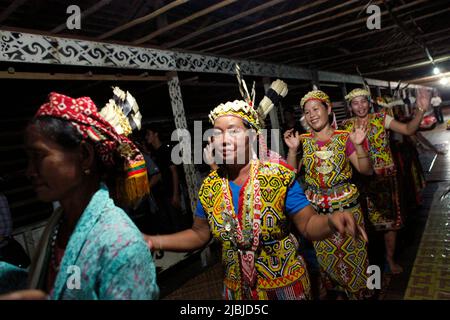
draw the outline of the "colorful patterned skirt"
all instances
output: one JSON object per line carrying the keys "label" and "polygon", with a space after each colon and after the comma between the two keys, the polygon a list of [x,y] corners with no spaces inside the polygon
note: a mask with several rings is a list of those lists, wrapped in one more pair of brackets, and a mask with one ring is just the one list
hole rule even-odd
{"label": "colorful patterned skirt", "polygon": [[298,255],[298,259],[302,266],[299,268],[290,275],[282,278],[269,279],[258,276],[257,285],[254,289],[245,288],[242,284],[234,283],[236,282],[224,280],[224,290],[223,295],[225,300],[309,300],[312,298],[311,293],[311,287],[308,273],[302,257]]}
{"label": "colorful patterned skirt", "polygon": [[365,179],[363,187],[363,194],[367,204],[367,211],[368,219],[372,227],[377,231],[399,230],[403,225],[403,219],[402,215],[400,193],[399,183],[397,175],[384,176],[376,174]]}
{"label": "colorful patterned skirt", "polygon": [[404,137],[403,142],[396,142],[392,144],[392,151],[403,182],[400,187],[402,191],[404,205],[404,209],[418,206],[422,204],[422,190],[426,187],[426,182],[422,166],[419,159],[419,155],[415,146],[409,137]]}
{"label": "colorful patterned skirt", "polygon": [[[327,290],[328,291],[344,293],[348,299],[352,300],[369,298],[373,293],[367,287],[367,269],[369,265],[367,247],[366,243],[360,238],[354,239],[348,235],[342,235],[338,233],[334,233],[330,238],[320,241],[313,242],[316,253],[317,259],[320,265],[322,280]],[[344,193],[346,197],[347,201],[343,201],[337,192],[331,194],[336,194],[337,198],[327,202],[336,208],[336,203],[344,209],[352,213],[358,225],[364,229],[364,219],[360,204],[357,200],[358,194],[354,192],[351,197]],[[325,214],[326,208],[323,208],[323,201],[320,206],[312,202],[312,204],[320,214]],[[353,190],[353,185],[349,190]],[[333,208],[330,212],[334,212]],[[317,193],[317,190],[312,191]]]}

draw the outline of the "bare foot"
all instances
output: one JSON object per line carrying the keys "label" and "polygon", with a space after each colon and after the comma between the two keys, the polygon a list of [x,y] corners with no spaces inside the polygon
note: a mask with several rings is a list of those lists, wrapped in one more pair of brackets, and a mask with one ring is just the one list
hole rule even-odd
{"label": "bare foot", "polygon": [[389,267],[391,271],[392,274],[399,274],[403,272],[403,268],[398,264],[393,261],[388,261]]}

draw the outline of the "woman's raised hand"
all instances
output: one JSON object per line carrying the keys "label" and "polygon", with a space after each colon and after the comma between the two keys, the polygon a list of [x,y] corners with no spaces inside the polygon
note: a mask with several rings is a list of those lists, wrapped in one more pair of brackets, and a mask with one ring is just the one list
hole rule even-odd
{"label": "woman's raised hand", "polygon": [[431,91],[425,88],[418,88],[416,91],[416,105],[422,109],[426,112],[430,110],[430,108],[431,102],[430,104],[431,98]]}
{"label": "woman's raised hand", "polygon": [[367,133],[367,128],[360,126],[362,127],[355,128],[351,131],[349,137],[351,141],[354,145],[361,145],[364,141],[366,139]]}
{"label": "woman's raised hand", "polygon": [[300,144],[299,135],[299,133],[293,129],[289,129],[291,130],[287,130],[284,134],[284,140],[289,149],[291,149],[297,151],[298,148]]}

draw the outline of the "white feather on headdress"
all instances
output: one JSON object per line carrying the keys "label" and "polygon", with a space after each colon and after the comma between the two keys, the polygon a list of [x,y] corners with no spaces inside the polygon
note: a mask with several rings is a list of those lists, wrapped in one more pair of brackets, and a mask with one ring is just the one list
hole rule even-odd
{"label": "white feather on headdress", "polygon": [[287,95],[288,89],[287,84],[283,81],[279,79],[273,81],[270,87],[267,91],[265,95],[259,104],[257,111],[261,119],[265,119],[269,113],[273,108],[275,104],[278,104],[281,99]]}
{"label": "white feather on headdress", "polygon": [[406,103],[402,100],[404,99],[397,99],[385,96],[386,97],[377,97],[377,101],[376,99],[377,104],[383,107],[388,108],[392,108],[396,106],[402,106]]}
{"label": "white feather on headdress", "polygon": [[253,82],[252,91],[250,95],[245,81],[242,75],[241,70],[238,64],[235,65],[236,76],[238,81],[239,87],[240,92],[245,102],[250,106],[256,109],[259,118],[261,123],[265,120],[270,111],[273,109],[274,105],[278,104],[281,99],[286,96],[288,92],[288,88],[286,83],[279,79],[273,81],[270,87],[263,98],[260,102],[257,108],[255,108],[256,103],[255,100],[255,82]]}
{"label": "white feather on headdress", "polygon": [[115,129],[120,134],[127,136],[135,129],[140,129],[142,116],[139,110],[139,107],[134,97],[129,92],[125,92],[118,87],[113,87],[113,99],[110,99],[103,109],[99,112]]}
{"label": "white feather on headdress", "polygon": [[236,77],[238,81],[239,87],[239,88],[241,95],[246,103],[251,106],[253,107],[254,106],[255,98],[255,82],[253,82],[252,91],[251,96],[250,94],[247,87],[246,83],[242,76],[240,68],[238,64],[235,65]]}

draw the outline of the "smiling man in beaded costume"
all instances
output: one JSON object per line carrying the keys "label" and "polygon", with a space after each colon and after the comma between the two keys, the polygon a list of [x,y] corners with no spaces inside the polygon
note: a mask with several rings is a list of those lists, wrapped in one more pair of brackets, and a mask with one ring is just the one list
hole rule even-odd
{"label": "smiling man in beaded costume", "polygon": [[[358,229],[352,216],[347,212],[337,212],[327,217],[318,215],[310,205],[295,177],[294,171],[272,152],[265,150],[259,152],[260,158],[256,157],[256,151],[252,149],[252,140],[257,139],[265,117],[281,92],[287,93],[286,85],[279,80],[275,81],[257,109],[254,108],[254,94],[250,97],[245,84],[238,73],[244,100],[227,102],[216,107],[210,114],[210,120],[214,126],[213,145],[223,163],[204,180],[199,192],[199,199],[193,225],[191,229],[170,235],[146,236],[149,245],[152,250],[187,251],[197,249],[206,245],[212,236],[222,243],[222,260],[224,271],[224,299],[235,300],[245,299],[258,300],[310,299],[310,284],[304,261],[298,253],[296,238],[288,232],[291,221],[301,233],[310,239],[317,240],[326,238],[336,230],[356,236],[361,231],[361,236],[366,237],[365,232]],[[245,157],[242,165],[237,161],[240,156]],[[258,136],[250,135],[250,130],[256,132]]]}

